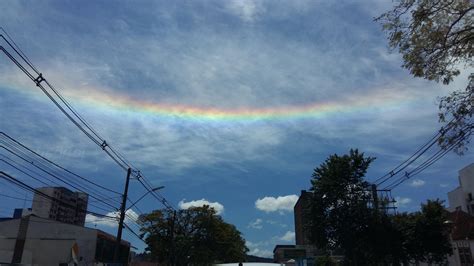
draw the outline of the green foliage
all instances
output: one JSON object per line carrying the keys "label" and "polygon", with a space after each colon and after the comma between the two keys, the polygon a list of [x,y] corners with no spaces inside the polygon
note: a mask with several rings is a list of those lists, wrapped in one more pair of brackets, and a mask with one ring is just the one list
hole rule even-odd
{"label": "green foliage", "polygon": [[436,0],[402,0],[391,10],[383,14],[376,19],[382,23],[384,29],[389,35],[390,46],[398,49],[403,56],[404,62],[403,67],[407,68],[414,76],[421,77],[431,80],[442,81],[447,84],[460,73],[459,69],[464,64],[473,67],[474,43],[474,7],[471,0],[452,0],[448,1]]}
{"label": "green foliage", "polygon": [[429,201],[423,205],[420,212],[391,215],[372,208],[369,184],[363,180],[369,166],[374,158],[366,157],[357,150],[351,150],[347,156],[331,155],[325,162],[315,169],[311,180],[312,188],[312,193],[309,211],[305,214],[309,222],[305,226],[309,227],[311,242],[327,253],[332,250],[342,250],[345,256],[344,265],[398,265],[418,262],[443,263],[451,251],[446,224],[447,214],[439,200]]}
{"label": "green foliage", "polygon": [[223,221],[221,217],[216,214],[215,210],[208,206],[191,208],[186,210],[173,211],[169,210],[156,210],[140,217],[139,221],[142,227],[141,232],[148,246],[146,250],[150,255],[153,260],[168,265],[210,265],[213,263],[221,263],[237,261],[243,261],[248,250],[245,245],[245,241],[242,237],[240,232],[234,226]]}
{"label": "green foliage", "polygon": [[311,202],[311,212],[309,216],[311,232],[310,238],[320,249],[331,250],[342,248],[349,260],[360,260],[364,258],[355,258],[356,254],[361,254],[367,235],[369,220],[372,215],[372,213],[367,204],[369,199],[367,192],[368,183],[362,179],[374,158],[366,157],[357,150],[351,150],[349,155],[332,155],[322,164],[314,170],[311,181],[313,194]]}
{"label": "green foliage", "polygon": [[447,149],[452,146],[455,152],[462,155],[466,149],[467,151],[467,145],[470,141],[469,137],[472,132],[473,126],[472,120],[474,101],[474,74],[471,74],[469,78],[469,83],[464,91],[454,91],[449,96],[441,98],[439,106],[440,111],[439,116],[439,120],[441,123],[445,123],[445,128],[442,132],[441,138],[439,140],[439,145],[444,148]]}
{"label": "green foliage", "polygon": [[[459,75],[461,68],[472,68],[474,64],[473,58],[474,54],[474,6],[472,0],[400,0],[398,4],[391,10],[375,19],[383,24],[383,29],[388,33],[389,43],[392,48],[398,48],[404,59],[403,67],[407,68],[415,77],[422,77],[430,80],[441,81],[446,84],[452,81],[455,76]],[[444,126],[441,131],[442,135],[439,141],[439,145],[446,150],[453,148],[456,153],[463,154],[469,141],[472,127],[473,79],[472,72],[466,90],[459,90],[454,92],[449,96],[441,98],[439,109],[439,120]]]}
{"label": "green foliage", "polygon": [[447,254],[452,254],[452,249],[449,240],[449,227],[445,222],[447,219],[447,213],[443,206],[443,202],[439,200],[429,201],[425,204],[421,205],[421,212],[409,213],[411,214],[404,213],[393,216],[393,222],[394,226],[398,232],[401,242],[394,246],[397,250],[396,258],[398,262],[408,263],[409,262],[422,262],[440,264],[446,263]]}
{"label": "green foliage", "polygon": [[318,257],[315,262],[315,265],[320,266],[336,266],[338,265],[336,261],[329,256],[321,256],[323,257]]}

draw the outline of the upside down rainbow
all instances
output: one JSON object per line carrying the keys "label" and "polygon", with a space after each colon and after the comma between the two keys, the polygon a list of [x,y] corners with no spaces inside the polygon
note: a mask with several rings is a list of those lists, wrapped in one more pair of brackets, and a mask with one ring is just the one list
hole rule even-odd
{"label": "upside down rainbow", "polygon": [[102,89],[94,89],[88,88],[85,93],[80,91],[68,91],[64,94],[73,105],[80,104],[84,104],[91,107],[96,107],[110,109],[117,111],[124,111],[135,112],[158,116],[169,117],[176,117],[184,119],[217,121],[221,120],[230,121],[282,120],[296,118],[314,118],[326,116],[339,113],[348,113],[373,109],[388,108],[407,102],[411,100],[409,96],[397,93],[393,90],[381,89],[364,96],[361,95],[337,101],[318,102],[296,106],[266,107],[259,108],[249,107],[226,108],[206,107],[200,107],[189,105],[180,104],[158,103],[150,101],[135,99],[123,94],[119,94],[115,92],[104,93]]}

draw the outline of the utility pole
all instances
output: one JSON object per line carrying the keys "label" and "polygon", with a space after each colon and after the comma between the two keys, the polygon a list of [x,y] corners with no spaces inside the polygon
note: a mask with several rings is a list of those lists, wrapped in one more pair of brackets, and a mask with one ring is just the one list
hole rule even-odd
{"label": "utility pole", "polygon": [[117,263],[119,262],[120,252],[122,233],[125,215],[126,213],[126,204],[128,197],[128,191],[129,183],[131,172],[131,168],[128,168],[127,173],[126,181],[123,195],[122,202],[120,210],[120,216],[117,235],[116,240],[116,245],[114,253],[114,262]]}
{"label": "utility pole", "polygon": [[377,186],[376,184],[372,184],[371,188],[372,188],[373,207],[375,210],[377,214],[379,210],[379,204],[377,190]]}

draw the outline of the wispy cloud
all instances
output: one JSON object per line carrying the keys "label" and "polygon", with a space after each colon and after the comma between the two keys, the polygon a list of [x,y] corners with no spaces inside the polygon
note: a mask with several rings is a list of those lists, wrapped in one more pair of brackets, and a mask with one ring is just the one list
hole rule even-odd
{"label": "wispy cloud", "polygon": [[280,237],[280,240],[288,242],[293,242],[295,239],[295,232],[291,231],[287,231],[284,235]]}
{"label": "wispy cloud", "polygon": [[244,21],[248,22],[252,22],[265,12],[263,4],[263,1],[259,0],[230,0],[225,2],[226,8],[232,13],[240,17]]}
{"label": "wispy cloud", "polygon": [[[242,189],[257,186],[258,190],[248,189],[249,204],[266,213],[290,213],[297,198],[292,194],[308,185],[293,178],[310,174],[312,168],[333,153],[342,153],[356,147],[378,158],[371,167],[370,172],[382,173],[401,162],[438,129],[436,96],[443,95],[456,88],[464,88],[466,77],[447,86],[412,78],[401,66],[402,59],[398,53],[389,51],[386,40],[373,17],[392,6],[390,1],[285,1],[251,0],[169,2],[164,0],[138,4],[126,0],[114,5],[99,1],[88,3],[53,1],[40,2],[0,1],[0,25],[5,26],[24,51],[43,73],[104,138],[155,182],[165,181],[172,201],[190,205],[213,204],[219,208],[224,205],[206,199],[223,197],[222,202],[239,202],[235,193],[228,193],[239,181]],[[95,146],[64,117],[25,75],[7,60],[0,60],[0,128],[47,157],[81,173],[89,173],[101,184],[120,189],[124,174]],[[292,117],[277,120],[211,121],[196,117],[189,119],[146,112],[128,105],[115,106],[113,100],[120,97],[156,105],[181,105],[219,110],[293,108],[311,104],[343,103],[366,100],[377,104],[342,110],[303,118]],[[285,232],[278,231],[267,244],[254,247],[252,252],[270,256],[274,245]],[[245,217],[249,206],[236,203],[232,207],[244,228],[252,218]],[[469,159],[446,158],[445,169],[430,167],[432,175],[460,165]],[[251,230],[261,240],[268,230],[283,230],[262,218],[262,230]],[[290,191],[276,192],[271,180],[276,173],[289,178],[279,178],[279,187]],[[196,192],[195,188],[211,182],[215,188]],[[420,197],[433,197],[434,192],[420,191]],[[400,204],[410,204],[409,198],[400,198]],[[440,184],[449,184],[450,180],[439,178]],[[187,197],[201,200],[185,202],[183,195]],[[287,196],[261,197],[276,193]],[[89,221],[107,222],[88,216]]]}
{"label": "wispy cloud", "polygon": [[411,183],[410,181],[410,186],[415,187],[420,187],[425,185],[427,183],[423,180],[419,179],[417,179],[413,180]]}
{"label": "wispy cloud", "polygon": [[249,223],[248,227],[251,228],[259,230],[263,228],[263,220],[259,218],[256,219],[256,220]]}
{"label": "wispy cloud", "polygon": [[397,207],[407,207],[412,201],[412,199],[411,198],[403,197],[397,197],[395,198],[396,202],[397,203],[395,203]]}
{"label": "wispy cloud", "polygon": [[247,240],[246,242],[246,246],[250,249],[249,250],[248,254],[251,255],[262,257],[271,257],[273,256],[273,252],[265,247],[268,243],[261,243],[263,242],[254,243],[250,241]]}

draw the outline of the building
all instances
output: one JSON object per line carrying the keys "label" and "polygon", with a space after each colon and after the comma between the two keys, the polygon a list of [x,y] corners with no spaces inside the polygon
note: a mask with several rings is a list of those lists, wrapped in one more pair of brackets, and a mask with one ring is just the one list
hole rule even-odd
{"label": "building", "polygon": [[472,255],[474,251],[474,217],[465,212],[461,210],[457,210],[449,214],[449,219],[452,223],[451,239],[452,243],[453,251],[453,255],[449,257],[449,261],[450,265],[473,265],[474,259],[473,261]]}
{"label": "building", "polygon": [[274,255],[274,262],[287,264],[289,262],[294,264],[296,261],[296,259],[303,259],[307,257],[306,251],[305,248],[299,248],[295,245],[276,245],[273,251]]}
{"label": "building", "polygon": [[[300,196],[295,204],[294,209],[295,237],[296,245],[276,245],[273,251],[274,255],[274,262],[283,263],[286,265],[314,265],[315,261],[320,257],[326,256],[326,254],[320,250],[317,249],[316,246],[311,244],[309,237],[309,230],[307,213],[310,211],[312,192],[302,190]],[[342,261],[343,257],[341,251],[330,251],[330,256],[336,261]]]}
{"label": "building", "polygon": [[[65,265],[75,263],[79,265],[96,265],[100,263],[108,263],[112,262],[116,245],[116,238],[100,230],[55,221],[31,215],[20,218],[0,221],[0,264],[50,265]],[[130,243],[122,240],[120,248],[120,263],[126,264],[128,262],[130,250]]]}
{"label": "building", "polygon": [[84,226],[88,201],[88,194],[81,192],[75,192],[63,187],[43,187],[38,189],[33,198],[32,211],[36,216],[66,223]]}
{"label": "building", "polygon": [[448,211],[452,212],[456,210],[461,210],[470,214],[470,215],[474,215],[474,202],[473,198],[474,192],[474,162],[459,171],[459,177],[458,175],[459,182],[459,186],[452,191],[448,192],[448,196],[449,206]]}
{"label": "building", "polygon": [[295,233],[296,245],[309,245],[309,239],[308,230],[305,230],[306,222],[307,219],[305,214],[309,209],[310,203],[311,193],[302,189],[301,194],[294,207],[294,213]]}

